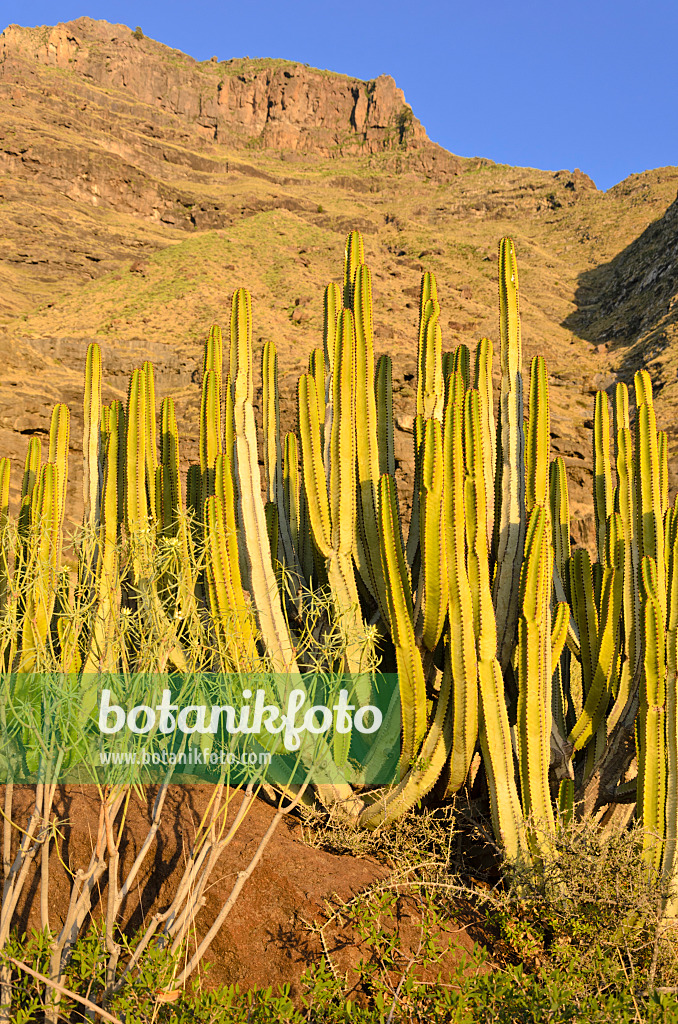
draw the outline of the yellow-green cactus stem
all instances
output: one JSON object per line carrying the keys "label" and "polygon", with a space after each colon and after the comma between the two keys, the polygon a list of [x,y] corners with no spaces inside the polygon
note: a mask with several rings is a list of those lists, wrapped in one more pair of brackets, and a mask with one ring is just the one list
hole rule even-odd
{"label": "yellow-green cactus stem", "polygon": [[503,238],[499,245],[499,283],[501,372],[500,415],[495,484],[495,533],[493,547],[496,552],[496,573],[493,585],[493,597],[497,620],[498,654],[501,667],[504,672],[510,661],[514,646],[519,607],[520,574],[525,534],[526,511],[525,500],[525,446],[523,422],[523,396],[522,357],[518,293],[518,271],[514,244],[510,238]]}
{"label": "yellow-green cactus stem", "polygon": [[276,672],[297,674],[298,670],[294,649],[282,608],[268,544],[264,507],[261,492],[258,464],[258,448],[253,406],[251,298],[244,288],[234,292],[232,303],[230,368],[233,385],[233,414],[235,433],[235,472],[239,502],[240,537],[242,542],[247,572],[247,581],[257,615],[258,632],[271,665]]}
{"label": "yellow-green cactus stem", "polygon": [[535,504],[529,519],[525,544],[525,558],[521,573],[521,613],[518,625],[518,683],[519,687],[517,733],[523,810],[535,821],[532,842],[541,859],[549,859],[552,852],[551,840],[555,827],[548,776],[552,727],[552,709],[551,688],[552,682],[550,609],[552,552],[547,512],[543,505]]}
{"label": "yellow-green cactus stem", "polygon": [[490,796],[490,805],[495,835],[510,863],[516,864],[529,861],[529,852],[523,816],[516,785],[509,722],[504,693],[504,684],[496,654],[497,646],[496,623],[491,594],[487,536],[484,527],[486,512],[484,461],[481,455],[484,426],[482,422],[482,399],[472,390],[467,399],[464,438],[464,446],[467,474],[465,486],[466,531],[468,542],[468,571],[472,600],[480,698],[479,717],[479,736]]}
{"label": "yellow-green cactus stem", "polygon": [[205,373],[203,379],[200,415],[200,463],[202,482],[201,494],[203,503],[214,492],[214,473],[217,456],[221,453],[221,399],[219,378],[215,370],[209,368]]}
{"label": "yellow-green cactus stem", "polygon": [[657,872],[661,863],[665,824],[666,800],[666,647],[665,620],[658,592],[659,586],[658,573],[653,559],[645,554],[641,564],[641,590],[643,611],[644,641],[643,675],[641,683],[638,723],[641,742],[638,757],[637,812],[644,828],[643,855],[649,867]]}
{"label": "yellow-green cactus stem", "polygon": [[490,339],[482,338],[476,346],[474,388],[479,392],[482,436],[483,469],[486,509],[487,537],[488,549],[491,545],[494,526],[494,477],[496,461],[496,427],[494,417],[492,380],[493,346]]}
{"label": "yellow-green cactus stem", "polygon": [[528,515],[537,503],[549,511],[549,477],[550,423],[548,390],[546,365],[543,357],[537,356],[532,360],[530,379],[528,425],[525,454],[526,468],[526,506]]}
{"label": "yellow-green cactus stem", "polygon": [[604,540],[607,520],[613,510],[613,486],[610,455],[610,431],[608,395],[603,391],[597,391],[595,396],[593,438],[593,491],[598,561],[605,566]]}
{"label": "yellow-green cactus stem", "polygon": [[300,480],[297,436],[289,431],[285,436],[283,456],[283,501],[284,515],[289,524],[291,541],[301,563],[300,533],[301,527]]}
{"label": "yellow-green cactus stem", "polygon": [[157,453],[157,431],[154,368],[152,363],[147,360],[141,365],[145,375],[146,423],[146,439],[145,446],[146,468],[146,483],[149,506],[150,521],[154,528],[158,517],[155,498],[158,462]]}
{"label": "yellow-green cactus stem", "polygon": [[473,607],[466,563],[465,496],[464,480],[465,476],[463,439],[464,415],[464,398],[451,390],[445,413],[443,437],[444,469],[443,485],[445,544],[448,575],[448,594],[449,644],[453,682],[454,726],[448,792],[453,792],[462,786],[468,772],[478,734],[478,675],[476,653],[476,640],[473,622]]}
{"label": "yellow-green cactus stem", "polygon": [[[11,465],[11,460],[3,456],[0,460],[0,618],[5,614],[7,607],[9,581],[9,552],[10,548],[9,525],[9,496]],[[2,655],[0,655],[0,665],[2,662]]]}
{"label": "yellow-green cactus stem", "polygon": [[289,568],[298,574],[300,568],[292,541],[289,522],[285,516],[279,516],[279,511],[284,508],[282,459],[280,440],[280,418],[279,395],[277,379],[277,352],[273,342],[268,341],[264,344],[262,359],[264,446],[264,464],[268,503],[276,504],[279,539],[275,541],[276,560],[280,546],[280,560]]}
{"label": "yellow-green cactus stem", "polygon": [[102,404],[101,395],[101,357],[99,345],[92,343],[87,348],[84,393],[84,414],[83,447],[84,466],[83,471],[83,497],[85,522],[92,534],[98,526],[100,493],[102,478],[100,439],[100,425]]}
{"label": "yellow-green cactus stem", "polygon": [[384,576],[388,580],[387,595],[391,635],[395,646],[398,669],[401,705],[402,741],[400,767],[401,778],[404,778],[417,756],[426,732],[426,718],[427,710],[425,682],[421,657],[416,644],[413,625],[413,606],[408,570],[402,548],[394,484],[393,480],[387,473],[380,478],[379,493],[380,548]]}
{"label": "yellow-green cactus stem", "polygon": [[364,246],[362,237],[359,231],[354,230],[348,234],[345,247],[343,287],[343,305],[346,310],[353,310],[355,280],[358,269],[364,262]]}
{"label": "yellow-green cactus stem", "polygon": [[454,357],[453,370],[460,374],[464,384],[465,391],[471,387],[471,374],[470,351],[466,344],[460,343],[456,348],[454,352]]}
{"label": "yellow-green cactus stem", "polygon": [[422,452],[420,509],[420,532],[421,566],[417,598],[418,626],[424,644],[429,651],[434,652],[442,634],[448,607],[448,585],[445,540],[445,525],[443,495],[443,483],[444,471],[442,429],[439,420],[432,418],[426,421]]}
{"label": "yellow-green cactus stem", "polygon": [[36,496],[30,543],[31,555],[30,573],[23,624],[21,653],[19,672],[24,674],[45,663],[52,616],[56,596],[58,557],[58,472],[55,464],[47,463],[41,468],[36,490]]}
{"label": "yellow-green cactus stem", "polygon": [[337,318],[342,307],[342,296],[341,289],[338,284],[332,282],[326,287],[324,295],[323,330],[323,348],[326,370],[331,375],[333,367],[335,335]]}
{"label": "yellow-green cactus stem", "polygon": [[394,432],[392,389],[392,363],[390,357],[385,354],[378,358],[375,379],[375,391],[377,410],[377,431],[379,454],[379,465],[380,475],[387,473],[393,477],[395,473]]}
{"label": "yellow-green cactus stem", "polygon": [[371,278],[368,268],[363,264],[356,271],[354,290],[355,354],[355,422],[357,508],[355,555],[357,567],[363,582],[377,603],[383,618],[387,618],[386,588],[380,562],[377,517],[378,490],[380,471],[376,397],[374,387],[374,371]]}
{"label": "yellow-green cactus stem", "polygon": [[661,482],[655,413],[652,402],[652,392],[649,374],[644,370],[636,372],[635,379],[637,408],[636,425],[636,508],[639,552],[641,556],[649,556],[655,562],[657,575],[657,595],[664,617],[666,613],[666,579],[664,557],[664,542]]}

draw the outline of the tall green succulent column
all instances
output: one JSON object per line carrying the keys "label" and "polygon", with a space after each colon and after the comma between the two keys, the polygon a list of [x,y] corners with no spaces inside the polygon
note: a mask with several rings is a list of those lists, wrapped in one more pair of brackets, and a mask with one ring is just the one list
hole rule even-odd
{"label": "tall green succulent column", "polygon": [[546,365],[543,357],[537,356],[532,360],[530,375],[528,429],[525,453],[526,510],[529,516],[536,504],[543,506],[547,514],[547,522],[550,526],[549,483],[550,443],[550,416]]}
{"label": "tall green succulent column", "polygon": [[150,575],[150,529],[146,475],[147,415],[146,376],[144,369],[135,369],[130,380],[126,417],[126,474],[126,526],[130,541],[133,579],[137,581]]}
{"label": "tall green succulent column", "polygon": [[550,606],[553,558],[547,512],[543,505],[535,504],[530,515],[525,546],[525,557],[521,574],[521,613],[518,625],[518,681],[519,687],[517,733],[523,811],[533,819],[531,841],[539,857],[548,860],[553,856],[552,841],[555,825],[548,778],[552,724],[552,679]]}
{"label": "tall green succulent column", "polygon": [[480,404],[480,413],[482,429],[482,451],[486,514],[487,546],[491,546],[494,528],[494,478],[496,462],[496,427],[494,418],[492,377],[493,355],[493,346],[490,339],[482,338],[479,342],[476,349],[474,387],[478,391]]}
{"label": "tall green succulent column", "polygon": [[230,374],[233,381],[233,403],[235,474],[238,498],[240,532],[248,574],[248,586],[253,598],[260,637],[270,663],[276,672],[298,674],[294,649],[282,608],[271,559],[259,476],[257,440],[253,408],[252,347],[252,321],[251,298],[245,289],[239,289],[233,294],[231,320]]}
{"label": "tall green succulent column", "polygon": [[[568,609],[566,637],[575,632],[576,626],[570,615],[569,606],[569,560],[571,555],[569,498],[565,465],[562,457],[559,456],[551,462],[549,470],[549,496],[551,520],[552,540],[554,555],[554,592],[559,601],[565,603]],[[553,661],[553,710],[554,720],[561,736],[566,736],[575,723],[575,714],[570,691],[571,652],[568,646],[564,646],[560,658]],[[578,649],[578,631],[576,637]]]}
{"label": "tall green succulent column", "polygon": [[479,737],[488,784],[493,825],[496,838],[510,863],[520,865],[529,861],[529,850],[523,814],[516,785],[511,739],[501,671],[496,654],[497,648],[496,623],[491,594],[487,535],[486,494],[485,490],[486,468],[483,449],[486,433],[482,396],[473,389],[465,398],[464,452],[466,468],[465,493],[466,528],[468,547],[468,575],[471,588],[480,698],[479,717]]}
{"label": "tall green succulent column", "polygon": [[593,442],[594,496],[594,509],[596,528],[596,538],[598,561],[601,565],[605,565],[605,540],[607,520],[612,513],[614,493],[611,465],[610,444],[609,404],[607,393],[598,390],[595,397]]}
{"label": "tall green succulent column", "polygon": [[451,755],[448,791],[453,792],[460,788],[467,775],[478,734],[478,678],[472,601],[466,561],[464,449],[463,445],[464,413],[464,397],[461,388],[453,387],[450,391],[445,411],[443,432],[444,474],[443,490],[445,543],[448,580],[448,595],[449,649],[453,686],[454,741]]}
{"label": "tall green succulent column", "polygon": [[36,487],[28,545],[26,603],[22,629],[21,653],[18,670],[21,674],[40,669],[49,662],[50,628],[56,595],[59,541],[59,484],[57,467],[51,462],[42,466]]}
{"label": "tall green succulent column", "polygon": [[177,546],[175,591],[172,598],[174,606],[173,613],[181,620],[192,619],[198,614],[195,594],[197,579],[197,573],[190,529],[182,493],[179,452],[179,439],[174,402],[171,397],[165,397],[161,406],[161,463],[163,471],[163,511],[165,535],[175,541]]}
{"label": "tall green succulent column", "polygon": [[[277,379],[277,353],[273,341],[267,341],[264,345],[262,356],[264,461],[268,503],[274,503],[280,511],[284,506],[282,458],[280,440],[280,420],[279,393]],[[290,525],[285,515],[278,515],[278,528],[282,560],[300,583],[300,567],[292,541],[290,531]]]}
{"label": "tall green succulent column", "polygon": [[420,532],[421,444],[423,437],[425,418],[434,417],[442,423],[445,399],[445,382],[442,359],[442,335],[439,320],[440,309],[437,299],[437,289],[434,274],[427,272],[422,277],[420,297],[417,367],[417,393],[414,437],[415,453],[415,474],[410,525],[407,543],[407,558],[409,566],[413,567],[419,550]]}
{"label": "tall green succulent column", "polygon": [[94,584],[94,576],[98,556],[96,541],[99,524],[104,452],[102,448],[101,433],[102,406],[101,389],[101,355],[99,346],[92,342],[87,349],[84,386],[83,469],[83,484],[84,528],[79,563],[79,576],[80,588],[84,594],[89,593]]}
{"label": "tall green succulent column", "polygon": [[[7,613],[10,582],[10,547],[9,524],[9,501],[11,462],[8,458],[4,457],[0,459],[0,618]],[[0,666],[4,666],[3,656],[5,647],[3,643],[0,653]]]}
{"label": "tall green succulent column", "polygon": [[678,698],[678,512],[669,508],[667,516],[669,523],[667,574],[668,580],[666,638],[666,747],[667,751],[666,774],[666,837],[661,870],[669,883],[669,897],[666,910],[669,917],[674,918],[678,915]]}
{"label": "tall green succulent column", "polygon": [[158,517],[156,506],[156,479],[158,475],[157,438],[157,430],[154,368],[152,363],[147,360],[141,365],[145,375],[145,390],[146,412],[145,420],[146,430],[145,455],[146,463],[146,485],[148,498],[151,529],[155,530]]}
{"label": "tall green succulent column", "polygon": [[657,595],[663,616],[666,617],[666,578],[662,505],[662,487],[656,421],[653,405],[651,381],[647,370],[637,371],[634,379],[637,409],[636,420],[636,445],[635,449],[636,463],[636,504],[638,547],[640,555],[652,558],[656,566],[657,582]]}
{"label": "tall green succulent column", "polygon": [[580,634],[582,641],[582,677],[585,701],[583,710],[568,738],[576,751],[590,743],[601,726],[606,726],[606,716],[613,693],[619,652],[618,641],[623,595],[622,561],[623,557],[623,529],[620,513],[612,513],[605,532],[613,532],[618,543],[607,543],[606,566],[603,570],[600,601],[595,601],[589,555],[584,549],[578,549],[573,564],[573,600],[580,625]]}
{"label": "tall green succulent column", "polygon": [[379,529],[377,520],[378,491],[380,474],[377,414],[377,401],[374,388],[374,368],[371,276],[368,268],[363,264],[356,271],[354,290],[355,362],[354,387],[357,507],[354,555],[361,578],[378,606],[383,618],[388,619],[386,587],[379,556]]}
{"label": "tall green succulent column", "polygon": [[661,865],[666,819],[667,780],[666,775],[666,645],[665,619],[659,594],[659,580],[656,565],[650,555],[644,555],[641,565],[641,597],[644,631],[644,654],[638,717],[638,735],[639,741],[637,791],[637,814],[643,825],[643,857],[652,871],[658,871]]}
{"label": "tall green succulent column", "polygon": [[309,374],[301,376],[298,387],[298,411],[303,470],[304,492],[315,546],[324,563],[338,625],[344,638],[346,670],[354,675],[364,672],[364,630],[353,564],[356,523],[356,442],[354,418],[354,376],[355,338],[352,313],[345,309],[339,318],[333,363],[333,412],[329,445],[329,488],[326,481],[322,456],[315,377]]}
{"label": "tall green succulent column", "polygon": [[222,501],[224,476],[223,471],[224,455],[219,455],[217,492],[207,499],[204,506],[206,555],[206,573],[212,621],[216,629],[221,662],[218,666],[222,670],[240,672],[253,671],[258,661],[253,623],[243,592],[239,573],[237,551],[233,549],[233,542],[229,544],[225,522],[232,526],[233,515]]}
{"label": "tall green succulent column", "polygon": [[[85,676],[102,672],[115,672],[119,666],[120,650],[115,638],[116,616],[119,612],[120,594],[119,568],[118,507],[119,496],[118,483],[118,468],[122,407],[120,402],[114,402],[109,410],[104,467],[104,476],[100,509],[100,524],[98,534],[98,559],[95,590],[96,598],[93,627],[83,662],[83,672]],[[93,705],[95,695],[93,691],[85,700],[87,714]]]}
{"label": "tall green succulent column", "polygon": [[92,342],[87,348],[84,394],[83,467],[83,495],[85,524],[92,535],[97,528],[99,520],[99,506],[103,472],[101,463],[102,455],[100,448],[100,426],[102,405],[101,396],[101,355],[99,346]]}
{"label": "tall green succulent column", "polygon": [[[168,619],[159,596],[154,558],[156,535],[156,523],[151,513],[149,494],[150,477],[147,447],[153,443],[148,422],[150,406],[148,394],[148,372],[142,368],[134,370],[130,382],[125,420],[125,448],[124,459],[125,469],[126,525],[130,547],[129,578],[127,582],[129,595],[145,609],[149,627],[155,635],[163,637],[168,659],[178,671],[188,672],[188,663],[176,636],[176,627]],[[165,662],[157,667],[164,672]]]}
{"label": "tall green succulent column", "polygon": [[616,421],[621,424],[616,435],[617,500],[623,534],[623,565],[622,569],[623,589],[623,654],[621,664],[619,694],[608,724],[610,730],[614,727],[631,696],[639,667],[642,647],[641,637],[639,579],[640,561],[637,514],[637,493],[632,436],[628,423],[628,397],[625,384],[617,388]]}
{"label": "tall green succulent column", "polygon": [[443,672],[433,720],[427,730],[426,719],[426,693],[422,661],[415,640],[412,624],[412,598],[407,565],[401,539],[393,479],[386,473],[380,478],[379,501],[381,552],[384,574],[390,582],[388,592],[390,626],[397,657],[403,735],[400,766],[401,780],[399,784],[366,807],[359,819],[361,827],[371,828],[390,823],[410,809],[430,792],[453,753],[454,731],[459,722],[459,713],[455,722],[452,706],[453,679],[449,653]]}
{"label": "tall green succulent column", "polygon": [[520,577],[526,525],[525,486],[525,443],[523,423],[523,389],[521,336],[518,297],[518,271],[514,244],[510,238],[503,238],[499,245],[499,285],[501,374],[500,415],[497,449],[497,466],[495,478],[495,530],[493,547],[496,553],[496,572],[493,585],[493,599],[496,612],[499,662],[504,673],[509,664],[514,647],[519,608]]}
{"label": "tall green succulent column", "polygon": [[60,564],[62,548],[62,532],[64,517],[68,475],[68,463],[70,432],[70,410],[65,404],[61,403],[54,407],[51,419],[50,427],[48,461],[56,467],[57,481],[57,537],[56,566]]}
{"label": "tall green succulent column", "polygon": [[445,542],[445,525],[443,491],[444,475],[443,440],[441,422],[434,418],[426,419],[422,458],[420,504],[420,537],[421,565],[415,613],[415,625],[425,647],[431,652],[435,651],[443,631],[449,603],[447,560]]}

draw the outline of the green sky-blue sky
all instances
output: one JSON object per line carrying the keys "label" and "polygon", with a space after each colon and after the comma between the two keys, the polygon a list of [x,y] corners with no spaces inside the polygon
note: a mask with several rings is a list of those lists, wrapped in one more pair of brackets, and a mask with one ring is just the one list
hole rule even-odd
{"label": "green sky-blue sky", "polygon": [[368,79],[383,73],[392,74],[432,139],[461,156],[483,155],[499,162],[557,170],[577,166],[592,176],[599,187],[608,188],[631,173],[678,162],[678,3],[673,0],[570,0],[566,3],[530,0],[501,3],[496,0],[422,0],[372,0],[368,3],[291,0],[165,2],[116,0],[0,0],[1,24],[53,24],[83,15],[141,27],[145,34],[196,57],[278,56]]}

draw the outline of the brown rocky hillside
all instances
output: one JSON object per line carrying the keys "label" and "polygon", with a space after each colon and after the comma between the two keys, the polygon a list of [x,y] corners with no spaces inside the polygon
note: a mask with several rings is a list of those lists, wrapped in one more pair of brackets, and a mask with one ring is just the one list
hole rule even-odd
{"label": "brown rocky hillside", "polygon": [[658,420],[676,438],[678,278],[678,167],[636,174],[604,194],[579,170],[540,171],[454,156],[432,143],[391,77],[366,82],[280,60],[229,59],[200,62],[122,27],[82,18],[54,28],[7,27],[0,37],[0,453],[17,460],[12,486],[16,498],[29,433],[47,431],[52,403],[66,400],[72,408],[71,520],[78,521],[81,378],[87,342],[100,341],[109,397],[125,397],[128,371],[146,357],[156,364],[158,395],[171,393],[177,400],[184,462],[197,458],[198,371],[203,337],[213,320],[226,324],[231,290],[244,283],[253,293],[256,344],[273,337],[279,349],[283,426],[292,425],[296,380],[321,336],[323,287],[340,273],[345,233],[354,226],[363,232],[374,282],[377,349],[394,355],[398,461],[404,496],[411,486],[413,385],[419,279],[424,268],[437,274],[445,348],[497,335],[496,246],[502,234],[514,236],[520,258],[524,356],[545,353],[551,379],[553,452],[562,454],[569,469],[575,537],[590,540],[592,393],[647,364],[658,385]]}

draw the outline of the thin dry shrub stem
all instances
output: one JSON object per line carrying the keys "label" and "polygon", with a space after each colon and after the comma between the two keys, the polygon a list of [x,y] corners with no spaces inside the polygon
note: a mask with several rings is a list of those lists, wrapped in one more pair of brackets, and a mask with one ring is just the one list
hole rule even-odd
{"label": "thin dry shrub stem", "polygon": [[248,866],[243,871],[239,872],[235,883],[227,899],[212,925],[188,963],[176,980],[175,985],[180,986],[184,985],[187,979],[197,966],[235,904],[245,884],[251,876],[261,859],[281,820],[288,814],[297,807],[302,798],[306,786],[302,786],[300,793],[284,808],[282,796],[279,807]]}
{"label": "thin dry shrub stem", "polygon": [[97,1015],[113,1024],[124,1024],[121,1020],[88,999],[75,993],[59,983],[36,971],[24,963],[8,955],[7,960],[13,964],[20,970],[29,975],[60,994],[65,996],[79,1003]]}

